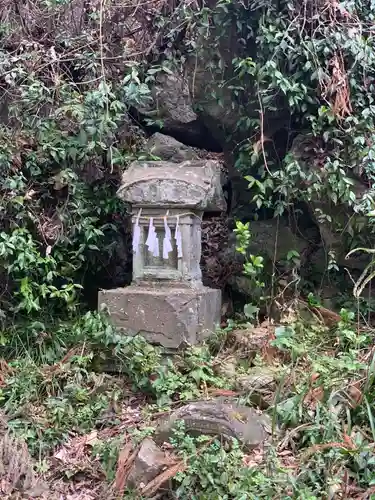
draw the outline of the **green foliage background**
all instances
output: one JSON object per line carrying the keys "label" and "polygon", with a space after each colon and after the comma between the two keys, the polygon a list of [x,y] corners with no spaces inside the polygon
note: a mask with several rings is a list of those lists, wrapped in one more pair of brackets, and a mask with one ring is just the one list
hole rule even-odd
{"label": "green foliage background", "polygon": [[[374,36],[372,26],[375,8],[372,1],[346,1],[337,3],[327,0],[283,1],[220,1],[214,4],[181,3],[173,7],[147,6],[142,14],[153,15],[153,23],[143,15],[143,25],[125,2],[91,4],[78,12],[76,2],[38,0],[18,10],[8,2],[2,15],[0,44],[2,111],[0,161],[2,202],[0,217],[0,250],[2,282],[1,307],[3,321],[12,321],[21,314],[38,315],[45,308],[63,314],[76,308],[86,272],[108,264],[125,210],[114,197],[121,169],[137,155],[142,143],[142,134],[128,117],[132,107],[150,103],[152,86],[158,73],[175,71],[192,57],[203,57],[208,50],[212,55],[208,70],[213,78],[207,83],[220,104],[220,87],[229,90],[238,120],[233,129],[224,128],[224,148],[235,146],[236,167],[246,174],[252,190],[249,200],[259,208],[266,206],[281,214],[297,201],[305,201],[316,221],[343,235],[347,248],[357,244],[360,238],[368,239],[372,225],[364,216],[373,209],[374,145]],[[138,51],[119,30],[131,18],[142,35],[156,36],[156,42]],[[287,132],[282,156],[274,134],[276,128]],[[304,137],[302,152],[290,146],[298,133]],[[233,52],[225,52],[222,45],[230,34]],[[343,207],[344,216],[335,216],[334,207]],[[72,20],[81,23],[81,29],[72,27]],[[205,108],[196,110],[205,119]],[[27,27],[21,20],[31,21]]]}
{"label": "green foliage background", "polygon": [[[34,457],[45,458],[72,433],[79,436],[104,423],[117,426],[118,411],[112,420],[105,411],[123,402],[128,385],[148,396],[148,413],[168,409],[172,403],[201,397],[206,388],[232,388],[236,381],[217,375],[217,359],[230,333],[221,332],[211,350],[206,347],[188,349],[175,363],[164,363],[160,351],[141,340],[120,336],[99,314],[82,311],[90,277],[108,268],[116,252],[126,218],[126,208],[115,197],[122,170],[142,153],[144,134],[131,117],[134,109],[151,103],[153,86],[159,74],[170,74],[208,56],[205,98],[237,117],[231,124],[211,121],[206,102],[195,102],[197,114],[234,158],[235,166],[249,182],[249,203],[280,216],[302,201],[316,223],[339,235],[344,252],[362,240],[372,245],[373,222],[366,215],[374,209],[375,48],[374,43],[375,2],[371,0],[221,0],[217,2],[141,3],[137,6],[124,1],[28,0],[23,2],[3,1],[0,13],[0,334],[1,356],[9,362],[0,365],[0,401],[9,428],[26,441]],[[348,489],[361,493],[374,487],[374,369],[372,332],[355,329],[352,312],[342,310],[340,323],[332,330],[298,321],[275,330],[274,348],[282,379],[270,412],[273,422],[290,440],[298,462],[292,471],[286,467],[276,445],[271,447],[261,467],[243,467],[244,453],[235,445],[227,449],[216,441],[194,441],[178,429],[174,443],[182,459],[190,465],[174,479],[178,498],[333,498],[346,476]],[[263,287],[263,256],[250,256],[244,269],[261,295]],[[238,250],[246,255],[252,226],[237,224]],[[107,457],[108,475],[113,479],[113,465],[119,449],[101,442],[101,457]],[[103,364],[119,362],[124,378],[104,375]],[[246,311],[252,321],[258,314],[254,305]],[[306,401],[313,394],[321,394],[321,399]],[[149,123],[162,125],[156,115]],[[251,404],[250,395],[244,395],[244,404]],[[229,105],[223,97],[226,91],[231,97]],[[246,365],[236,369],[246,375]],[[313,453],[305,462],[304,453]]]}

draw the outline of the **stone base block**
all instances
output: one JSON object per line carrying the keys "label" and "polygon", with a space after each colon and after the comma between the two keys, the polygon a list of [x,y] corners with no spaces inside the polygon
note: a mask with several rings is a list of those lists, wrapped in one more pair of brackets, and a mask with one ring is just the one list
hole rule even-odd
{"label": "stone base block", "polygon": [[216,329],[220,323],[221,307],[221,291],[205,287],[193,288],[170,288],[154,287],[150,288],[132,285],[130,287],[99,291],[98,307],[106,306],[114,325],[120,329],[126,334],[133,336],[139,334],[151,343],[161,345],[167,348],[177,348],[185,343],[191,345],[197,344]]}

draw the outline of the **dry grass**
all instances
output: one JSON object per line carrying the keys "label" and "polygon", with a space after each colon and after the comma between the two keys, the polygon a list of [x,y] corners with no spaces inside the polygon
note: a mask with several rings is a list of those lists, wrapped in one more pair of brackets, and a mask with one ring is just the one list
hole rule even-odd
{"label": "dry grass", "polygon": [[6,432],[0,440],[0,491],[4,496],[13,494],[17,492],[23,493],[27,495],[41,495],[46,491],[46,487],[43,482],[39,479],[34,469],[34,464],[25,443]]}
{"label": "dry grass", "polygon": [[330,73],[329,78],[325,81],[321,80],[320,84],[321,88],[322,97],[328,101],[335,116],[341,120],[352,113],[352,107],[350,99],[350,91],[348,77],[345,68],[344,58],[341,52],[339,50],[330,61],[329,64]]}

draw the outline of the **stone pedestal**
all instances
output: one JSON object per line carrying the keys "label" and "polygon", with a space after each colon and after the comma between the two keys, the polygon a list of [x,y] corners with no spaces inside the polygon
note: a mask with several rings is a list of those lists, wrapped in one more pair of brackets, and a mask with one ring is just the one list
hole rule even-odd
{"label": "stone pedestal", "polygon": [[128,335],[141,335],[150,343],[159,344],[167,348],[177,348],[183,345],[195,345],[211,334],[220,319],[221,305],[221,291],[205,287],[193,288],[169,288],[157,286],[151,287],[132,285],[128,287],[99,292],[99,304],[105,304],[108,310],[114,325]]}
{"label": "stone pedestal", "polygon": [[[194,161],[178,163],[161,161],[157,162],[134,162],[124,174],[118,196],[132,205],[133,241],[134,250],[133,263],[133,282],[129,287],[99,292],[99,307],[106,306],[114,325],[128,335],[141,335],[150,342],[168,348],[178,348],[184,344],[193,345],[202,340],[219,326],[221,313],[221,291],[202,286],[200,263],[201,255],[201,219],[205,211],[216,212],[225,209],[225,200],[221,189],[220,166],[215,161]],[[163,247],[164,237],[170,233],[166,238],[170,244]],[[147,235],[152,235],[151,242]]]}

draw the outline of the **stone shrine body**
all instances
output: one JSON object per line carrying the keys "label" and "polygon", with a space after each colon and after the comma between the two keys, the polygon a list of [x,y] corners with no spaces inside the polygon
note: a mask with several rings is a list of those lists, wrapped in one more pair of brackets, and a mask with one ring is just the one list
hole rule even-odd
{"label": "stone shrine body", "polygon": [[118,196],[132,206],[133,244],[133,278],[131,286],[110,290],[99,291],[99,307],[106,307],[114,325],[128,335],[141,335],[150,342],[168,348],[177,348],[184,344],[194,345],[215,330],[220,322],[221,304],[221,291],[203,286],[200,266],[201,252],[201,221],[204,212],[219,212],[225,209],[225,201],[221,187],[220,168],[218,162],[197,160],[175,163],[163,161],[133,162],[124,174]]}

